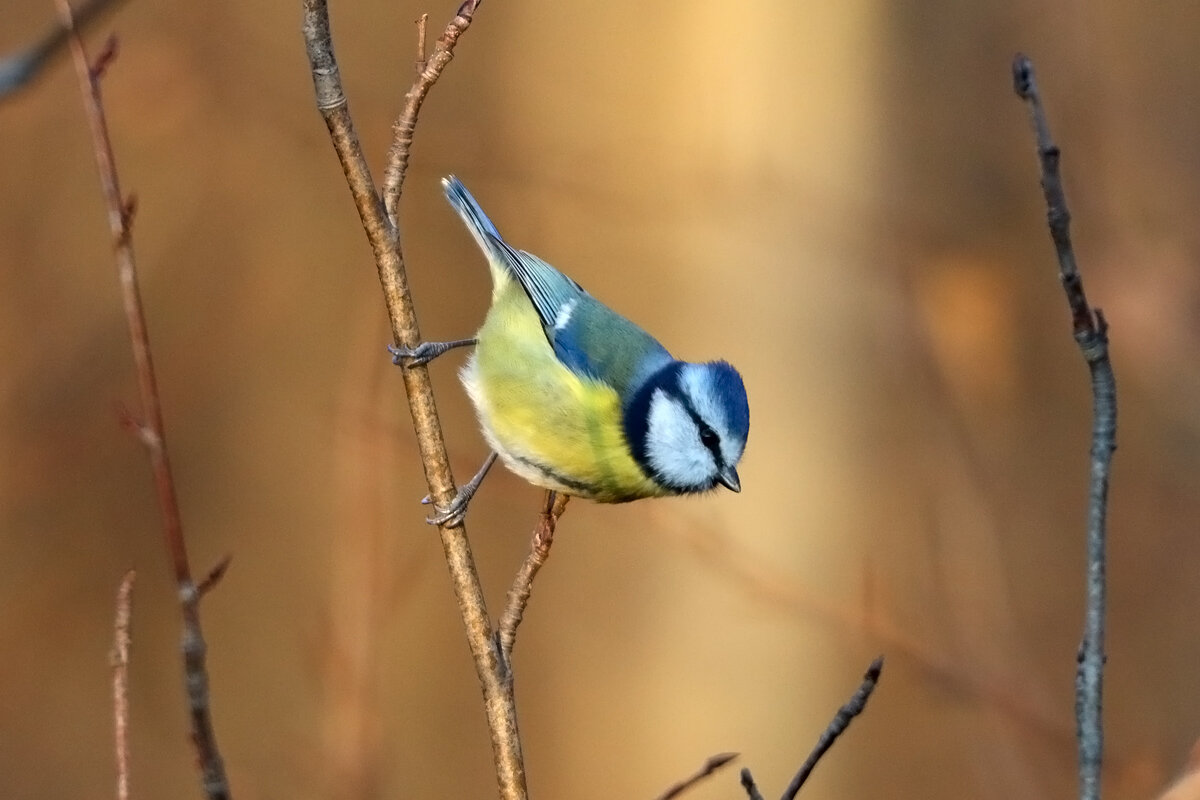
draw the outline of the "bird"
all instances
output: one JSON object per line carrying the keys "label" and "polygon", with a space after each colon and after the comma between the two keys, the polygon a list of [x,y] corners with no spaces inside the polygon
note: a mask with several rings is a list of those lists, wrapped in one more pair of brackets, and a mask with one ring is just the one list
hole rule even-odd
{"label": "bird", "polygon": [[536,486],[603,503],[621,503],[652,497],[704,493],[721,485],[735,492],[742,490],[737,468],[745,449],[749,431],[749,404],[742,376],[728,361],[689,362],[676,359],[656,338],[588,293],[578,283],[537,256],[509,245],[462,182],[452,175],[441,180],[445,195],[488,260],[493,286],[490,307],[476,337],[445,342],[424,342],[415,348],[389,347],[396,365],[425,364],[454,347],[476,346],[459,374],[492,452],[480,470],[430,522],[450,526],[461,523],[468,503],[498,456],[509,470]]}

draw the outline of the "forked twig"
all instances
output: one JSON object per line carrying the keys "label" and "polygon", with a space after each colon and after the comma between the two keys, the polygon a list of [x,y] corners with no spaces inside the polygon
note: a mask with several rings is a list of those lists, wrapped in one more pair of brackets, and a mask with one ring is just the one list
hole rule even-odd
{"label": "forked twig", "polygon": [[57,0],[64,29],[71,31],[70,42],[92,139],[115,252],[119,282],[138,380],[141,408],[138,434],[149,455],[158,503],[163,521],[164,541],[177,588],[183,622],[182,650],[194,745],[206,795],[212,800],[226,800],[231,794],[217,746],[211,718],[205,643],[201,629],[199,606],[200,593],[191,576],[178,501],[166,445],[164,422],[134,258],[131,232],[133,205],[121,192],[100,91],[101,71],[116,51],[113,39],[94,65],[90,63],[67,0]]}
{"label": "forked twig", "polygon": [[125,573],[118,590],[114,626],[114,645],[109,657],[112,669],[115,751],[117,781],[116,800],[129,800],[129,746],[128,739],[129,717],[129,668],[132,639],[131,633],[132,595],[136,574],[132,569]]}
{"label": "forked twig", "polygon": [[[424,98],[450,60],[455,43],[471,22],[478,0],[465,2],[447,27],[407,95],[405,107],[395,125],[396,137],[388,158],[387,182],[388,211],[373,181],[350,115],[333,48],[326,0],[303,0],[303,30],[311,68],[317,106],[325,121],[374,255],[396,346],[414,348],[421,340],[408,282],[398,228],[388,213],[397,211],[417,116]],[[507,800],[520,800],[527,796],[523,759],[510,677],[496,640],[465,528],[460,524],[439,526],[439,534],[482,691],[501,797]],[[428,371],[424,365],[405,366],[402,375],[424,470],[434,506],[443,509],[454,497],[455,489]]]}
{"label": "forked twig", "polygon": [[67,45],[73,28],[83,30],[101,17],[103,12],[118,5],[117,0],[87,0],[73,15],[74,21],[70,26],[60,17],[43,36],[31,45],[19,51],[0,58],[0,101],[10,97],[33,81],[57,53]]}
{"label": "forked twig", "polygon": [[399,201],[409,161],[416,122],[422,105],[429,92],[453,57],[454,48],[459,38],[469,26],[482,0],[465,0],[454,17],[437,40],[432,54],[426,54],[426,32],[427,14],[418,19],[418,41],[417,76],[405,97],[404,106],[393,126],[393,142],[388,155],[383,190],[383,201],[388,217],[394,226],[398,225]]}
{"label": "forked twig", "polygon": [[1106,600],[1106,532],[1107,498],[1112,457],[1116,447],[1117,404],[1115,378],[1108,351],[1107,323],[1100,309],[1093,310],[1087,300],[1078,270],[1069,231],[1070,216],[1060,173],[1060,150],[1052,139],[1030,59],[1018,53],[1013,64],[1014,90],[1028,105],[1035,134],[1050,233],[1056,249],[1060,277],[1071,313],[1074,337],[1091,372],[1093,410],[1087,531],[1086,605],[1084,630],[1077,658],[1075,713],[1079,754],[1080,798],[1094,800],[1100,798],[1103,749],[1102,707]]}

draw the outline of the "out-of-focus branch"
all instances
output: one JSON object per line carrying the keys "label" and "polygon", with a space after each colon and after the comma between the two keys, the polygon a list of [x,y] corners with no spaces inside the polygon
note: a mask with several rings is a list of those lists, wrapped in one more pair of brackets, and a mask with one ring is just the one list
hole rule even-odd
{"label": "out-of-focus branch", "polygon": [[[303,0],[303,30],[312,73],[317,105],[327,125],[365,231],[372,248],[396,346],[410,348],[420,343],[420,334],[406,274],[398,228],[390,218],[373,181],[349,112],[333,48],[326,0]],[[514,698],[506,664],[496,641],[465,528],[460,523],[439,526],[440,537],[483,695],[501,796],[507,800],[525,798],[527,793]],[[434,507],[444,508],[456,494],[427,368],[423,365],[407,365],[402,372],[419,449]],[[397,137],[389,157],[387,193],[391,210],[397,210],[419,105],[448,62],[457,39],[470,24],[478,0],[470,0],[459,8],[408,95],[410,99],[396,124]]]}
{"label": "out-of-focus branch", "polygon": [[1106,602],[1106,532],[1107,498],[1112,457],[1116,447],[1117,406],[1115,377],[1109,357],[1107,323],[1100,309],[1093,310],[1087,300],[1078,270],[1069,232],[1070,217],[1060,172],[1060,150],[1052,139],[1030,59],[1018,54],[1013,63],[1014,90],[1028,105],[1035,134],[1049,228],[1058,259],[1060,277],[1072,317],[1074,337],[1091,372],[1093,411],[1087,531],[1086,604],[1084,631],[1079,650],[1076,678],[1076,721],[1079,756],[1080,798],[1096,800],[1100,797],[1103,750],[1102,695],[1105,658],[1104,645]]}
{"label": "out-of-focus branch", "polygon": [[[883,666],[883,656],[879,656],[869,666],[857,691],[836,713],[808,757],[783,793],[782,800],[793,800],[799,792],[817,764],[838,738],[847,728],[852,720],[864,710],[867,702],[876,688]],[[741,772],[741,783],[750,800],[761,800],[761,796],[748,767]]]}
{"label": "out-of-focus branch", "polygon": [[679,796],[736,759],[739,754],[730,752],[718,754],[711,757],[693,774],[668,788],[657,800],[670,800]]}
{"label": "out-of-focus branch", "polygon": [[116,794],[117,800],[129,800],[129,752],[128,735],[129,717],[128,676],[131,646],[131,631],[132,593],[136,574],[134,570],[128,570],[124,576],[118,588],[114,627],[114,645],[109,657],[112,669],[115,751],[117,782]]}
{"label": "out-of-focus branch", "polygon": [[116,51],[112,38],[95,63],[90,63],[67,0],[57,0],[63,27],[72,33],[69,38],[92,139],[115,253],[119,281],[138,379],[141,411],[136,430],[149,455],[170,566],[178,588],[183,624],[182,650],[193,737],[205,795],[214,800],[225,800],[231,796],[211,721],[206,649],[200,622],[199,602],[201,594],[192,578],[182,526],[181,517],[166,444],[164,422],[134,258],[131,230],[134,204],[122,195],[101,97],[100,77]]}
{"label": "out-of-focus branch", "polygon": [[498,625],[497,635],[502,655],[506,664],[510,664],[511,653],[516,639],[516,634],[532,591],[532,584],[537,574],[548,558],[553,541],[558,520],[565,511],[570,496],[552,491],[547,491],[543,508],[537,525],[531,538],[530,551],[521,566],[507,595],[507,603]]}
{"label": "out-of-focus branch", "polygon": [[764,800],[763,796],[759,790],[753,777],[751,771],[747,768],[742,768],[740,775],[740,781],[741,785],[747,794],[748,800]]}
{"label": "out-of-focus branch", "polygon": [[849,725],[851,721],[865,709],[866,704],[877,685],[883,666],[884,660],[882,654],[870,664],[856,693],[838,710],[806,760],[782,795],[783,800],[793,800],[819,761]]}
{"label": "out-of-focus branch", "polygon": [[[0,58],[0,102],[9,97],[33,81],[56,54],[68,44],[71,28],[61,18],[38,40],[26,48]],[[104,11],[117,6],[119,0],[88,0],[74,14],[74,27],[82,31],[99,19]]]}

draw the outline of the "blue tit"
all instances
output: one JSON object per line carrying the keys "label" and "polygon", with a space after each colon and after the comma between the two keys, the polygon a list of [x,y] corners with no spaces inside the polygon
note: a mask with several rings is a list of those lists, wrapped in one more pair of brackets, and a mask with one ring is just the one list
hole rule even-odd
{"label": "blue tit", "polygon": [[[709,491],[719,485],[740,492],[737,467],[746,445],[749,426],[748,400],[741,375],[726,361],[694,363],[677,360],[652,335],[595,299],[577,283],[535,255],[508,245],[466,187],[453,175],[442,180],[445,195],[489,261],[493,287],[490,310],[475,340],[425,344],[411,351],[393,350],[397,363],[427,361],[451,347],[475,343],[476,348],[460,373],[493,454],[477,476],[481,480],[497,454],[507,468],[536,486],[606,503]],[[479,482],[463,486],[452,510],[440,516],[448,520],[460,513]]]}

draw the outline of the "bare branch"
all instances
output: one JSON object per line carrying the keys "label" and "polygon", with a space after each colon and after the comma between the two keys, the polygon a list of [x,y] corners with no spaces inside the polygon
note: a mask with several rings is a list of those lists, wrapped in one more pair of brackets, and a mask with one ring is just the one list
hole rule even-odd
{"label": "bare branch", "polygon": [[468,28],[481,0],[466,0],[436,42],[431,56],[427,57],[425,46],[427,14],[418,19],[418,55],[416,63],[417,77],[406,95],[403,109],[393,125],[393,142],[388,154],[383,193],[384,204],[392,226],[398,225],[399,203],[403,183],[408,166],[417,117],[429,91],[453,57],[453,51],[458,39]]}
{"label": "bare branch", "polygon": [[746,792],[749,800],[765,800],[758,789],[749,768],[742,768],[740,775],[740,782],[743,788]]}
{"label": "bare branch", "polygon": [[740,754],[729,752],[711,756],[697,772],[673,785],[657,798],[657,800],[672,800],[713,774],[737,758]]}
{"label": "bare branch", "polygon": [[1071,313],[1074,336],[1091,373],[1093,408],[1087,531],[1086,605],[1084,631],[1077,658],[1076,689],[1076,723],[1079,754],[1080,798],[1096,800],[1100,797],[1103,750],[1102,708],[1106,598],[1106,532],[1107,498],[1112,457],[1116,447],[1117,404],[1115,378],[1108,352],[1107,323],[1101,311],[1089,306],[1079,274],[1069,232],[1070,217],[1060,174],[1060,150],[1052,139],[1030,59],[1018,53],[1013,62],[1014,90],[1028,105],[1034,127],[1049,228],[1058,258],[1060,277]]}
{"label": "bare branch", "polygon": [[426,54],[428,13],[422,13],[420,17],[415,21],[418,31],[417,56],[415,62],[415,72],[418,77],[423,73],[426,65]]}
{"label": "bare branch", "polygon": [[508,593],[506,606],[498,625],[497,635],[502,656],[506,665],[510,664],[511,654],[515,642],[517,629],[520,624],[531,593],[533,580],[548,558],[552,544],[558,520],[565,511],[570,496],[547,490],[541,515],[531,538],[530,551],[520,568]]}
{"label": "bare branch", "polygon": [[[389,218],[373,181],[352,122],[333,49],[326,0],[303,0],[303,30],[312,73],[317,106],[325,121],[374,255],[395,343],[400,348],[413,348],[421,341],[396,224]],[[495,638],[465,528],[459,523],[439,526],[439,534],[482,691],[501,796],[507,800],[526,798],[527,790],[513,695],[506,667]],[[428,372],[424,365],[412,365],[401,370],[432,503],[446,508],[456,493]],[[477,0],[463,4],[436,46],[434,55],[418,77],[408,96],[418,100],[408,104],[400,118],[408,133],[394,143],[388,192],[397,208],[419,105],[450,59],[456,39],[470,24]]]}
{"label": "bare branch", "polygon": [[[56,54],[68,43],[72,27],[60,19],[37,42],[22,50],[0,58],[0,102],[12,96],[33,81]],[[101,17],[102,13],[117,6],[119,0],[88,0],[74,14],[74,28],[84,30]]]}
{"label": "bare branch", "polygon": [[883,656],[879,656],[869,666],[859,688],[849,701],[840,708],[819,739],[817,744],[782,795],[783,800],[793,800],[819,761],[849,725],[851,721],[865,709],[866,704],[876,687],[883,667]]}
{"label": "bare branch", "polygon": [[231,793],[217,746],[211,720],[205,643],[200,624],[199,593],[191,575],[178,502],[166,444],[164,422],[136,269],[131,235],[132,203],[122,197],[98,81],[102,70],[113,58],[116,43],[110,41],[97,66],[90,63],[67,0],[57,0],[63,27],[71,33],[70,42],[90,130],[113,242],[124,309],[138,378],[141,409],[138,434],[149,455],[158,502],[163,521],[164,544],[178,589],[183,621],[183,660],[194,742],[205,793],[213,800],[225,800]]}
{"label": "bare branch", "polygon": [[226,554],[222,559],[215,564],[197,586],[197,592],[202,597],[214,588],[224,577],[232,561],[232,554]]}
{"label": "bare branch", "polygon": [[114,645],[109,657],[112,669],[115,746],[117,781],[116,800],[129,800],[129,750],[128,737],[129,717],[128,676],[131,646],[131,632],[132,594],[136,573],[131,569],[125,573],[118,590],[114,626]]}

